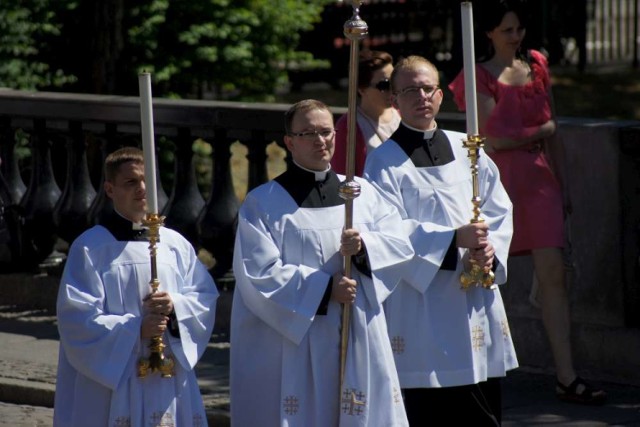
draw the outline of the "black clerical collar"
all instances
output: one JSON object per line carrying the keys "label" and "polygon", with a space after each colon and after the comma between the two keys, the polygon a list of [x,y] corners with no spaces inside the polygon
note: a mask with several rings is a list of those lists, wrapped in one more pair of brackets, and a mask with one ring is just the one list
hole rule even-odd
{"label": "black clerical collar", "polygon": [[316,182],[321,181],[325,181],[328,173],[331,168],[329,164],[326,169],[322,171],[317,171],[311,170],[300,165],[297,162],[293,161],[293,164],[302,170],[310,173],[313,174]]}
{"label": "black clerical collar", "polygon": [[335,206],[344,204],[344,200],[339,197],[339,190],[340,182],[335,172],[330,169],[322,172],[325,176],[323,180],[316,181],[317,174],[313,171],[305,170],[294,163],[282,174],[275,178],[275,181],[279,183],[290,195],[295,201],[299,207],[308,208],[315,208]]}
{"label": "black clerical collar", "polygon": [[120,215],[115,209],[112,209],[99,224],[104,227],[119,241],[148,241],[148,229],[143,227],[139,224],[136,224]]}
{"label": "black clerical collar", "polygon": [[450,163],[455,159],[450,142],[444,132],[438,128],[434,129],[433,136],[429,139],[425,139],[425,131],[411,128],[404,123],[403,122],[391,137],[401,148],[411,160],[416,167],[426,167],[441,166]]}
{"label": "black clerical collar", "polygon": [[417,128],[415,128],[407,124],[403,121],[402,124],[403,125],[410,130],[411,130],[417,133],[422,133],[424,141],[425,140],[429,140],[433,138],[438,128],[437,126],[437,122],[434,121],[433,124],[434,126],[430,129],[426,130],[422,130]]}

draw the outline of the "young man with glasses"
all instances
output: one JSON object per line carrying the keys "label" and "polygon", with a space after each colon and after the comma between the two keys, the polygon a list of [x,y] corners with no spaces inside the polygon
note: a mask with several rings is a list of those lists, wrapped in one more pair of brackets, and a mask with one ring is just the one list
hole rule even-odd
{"label": "young man with glasses", "polygon": [[411,56],[396,63],[391,79],[395,105],[403,119],[400,127],[386,142],[367,157],[364,175],[401,213],[404,230],[409,234],[415,253],[414,257],[399,273],[400,283],[385,303],[389,331],[410,425],[415,426],[438,425],[499,425],[501,421],[501,402],[499,377],[505,376],[507,371],[518,366],[499,290],[475,286],[465,290],[461,288],[460,277],[474,263],[494,272],[496,285],[506,282],[507,257],[512,231],[512,205],[502,185],[495,164],[482,152],[478,162],[478,178],[483,222],[469,223],[473,213],[473,185],[468,152],[463,146],[464,134],[438,129],[436,119],[443,97],[437,69],[430,61],[418,56]]}
{"label": "young man with glasses", "polygon": [[[388,139],[400,124],[400,116],[392,104],[392,95],[389,79],[393,70],[393,57],[386,52],[371,50],[362,50],[359,57],[358,72],[358,84],[357,93],[359,98],[356,115],[355,175],[362,176],[366,155]],[[346,151],[348,135],[348,114],[344,114],[336,123],[336,145],[335,152],[332,162],[332,168],[338,173],[346,173]]]}
{"label": "young man with glasses", "polygon": [[[398,282],[396,269],[414,255],[401,229],[401,219],[395,207],[385,201],[369,183],[357,177],[362,192],[353,201],[353,227],[345,229],[345,201],[339,197],[339,186],[344,177],[335,173],[329,165],[334,149],[333,116],[326,105],[316,100],[304,100],[292,106],[285,115],[285,144],[293,160],[288,170],[273,180],[249,192],[240,210],[234,256],[234,271],[236,279],[231,321],[231,421],[234,426],[359,426],[380,427],[408,425],[381,304]],[[340,340],[342,304],[351,304],[351,316],[344,382],[340,382]],[[344,276],[344,257],[351,257],[353,267],[350,278]]]}

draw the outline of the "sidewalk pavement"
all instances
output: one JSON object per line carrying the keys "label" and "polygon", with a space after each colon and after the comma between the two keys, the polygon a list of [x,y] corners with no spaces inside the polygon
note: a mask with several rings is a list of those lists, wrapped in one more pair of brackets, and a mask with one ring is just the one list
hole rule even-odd
{"label": "sidewalk pavement", "polygon": [[[56,370],[58,354],[58,336],[54,317],[40,311],[17,312],[0,306],[0,426],[50,426],[52,422]],[[522,367],[510,373],[503,382],[503,427],[528,426],[571,426],[575,427],[608,426],[640,426],[640,386],[594,381],[594,384],[604,387],[609,395],[608,403],[601,407],[590,407],[559,402],[554,395],[554,376]],[[207,412],[210,427],[229,427],[229,346],[225,336],[214,336],[197,368],[197,373]],[[455,401],[451,406],[455,410]]]}

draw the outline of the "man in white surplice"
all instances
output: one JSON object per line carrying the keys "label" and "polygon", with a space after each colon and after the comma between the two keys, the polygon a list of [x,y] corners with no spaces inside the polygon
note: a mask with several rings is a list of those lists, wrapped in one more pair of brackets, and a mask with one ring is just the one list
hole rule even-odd
{"label": "man in white surplice", "polygon": [[506,283],[508,251],[512,233],[512,205],[503,187],[495,164],[481,151],[478,167],[478,179],[483,222],[469,224],[473,213],[473,185],[468,152],[461,144],[467,135],[438,129],[435,121],[443,96],[436,67],[423,57],[411,56],[396,63],[391,79],[395,107],[399,110],[402,122],[398,130],[366,159],[364,175],[399,211],[416,255],[402,272],[402,281],[385,303],[389,331],[400,381],[404,392],[407,414],[411,425],[498,425],[501,418],[500,378],[518,365],[500,292],[479,287],[462,290],[459,279],[463,270],[468,271],[470,259],[487,269],[495,269],[495,284]]}
{"label": "man in white surplice", "polygon": [[[179,427],[207,426],[207,420],[194,369],[209,341],[213,329],[218,292],[208,271],[198,260],[191,244],[175,231],[161,227],[157,253],[157,276],[160,283],[159,290],[151,295],[151,279],[148,231],[140,224],[146,213],[143,154],[138,148],[126,147],[111,153],[105,161],[105,192],[113,202],[114,210],[96,226],[86,231],[73,242],[61,280],[57,305],[60,351],[54,413],[54,427],[139,427],[156,426]],[[141,358],[148,359],[150,338],[163,336],[165,356],[175,361],[173,378],[162,378],[159,372],[148,372],[145,377],[138,377],[138,363]]]}
{"label": "man in white surplice", "polygon": [[[366,426],[371,427],[408,426],[386,326],[382,304],[398,282],[398,268],[413,256],[408,238],[402,233],[401,220],[395,207],[388,203],[364,180],[357,178],[362,193],[353,202],[353,228],[345,229],[345,206],[337,191],[343,176],[335,174],[330,167],[335,135],[333,117],[326,105],[316,100],[303,100],[291,107],[285,116],[285,143],[294,161],[285,173],[249,192],[240,210],[234,257],[234,270],[236,281],[231,320],[231,421],[234,426],[288,427]],[[352,304],[344,384],[340,387],[340,351],[341,303]],[[352,278],[343,277],[343,256],[351,256],[353,261]]]}

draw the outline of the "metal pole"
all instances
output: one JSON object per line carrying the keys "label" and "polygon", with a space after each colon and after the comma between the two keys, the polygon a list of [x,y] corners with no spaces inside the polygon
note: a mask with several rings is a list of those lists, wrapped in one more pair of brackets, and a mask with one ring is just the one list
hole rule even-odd
{"label": "metal pole", "polygon": [[[339,196],[345,200],[345,229],[352,228],[353,216],[353,200],[360,195],[360,186],[354,181],[356,130],[356,105],[359,47],[359,43],[368,33],[368,26],[359,16],[359,7],[362,2],[354,0],[347,0],[346,3],[351,3],[353,10],[353,15],[344,25],[344,34],[350,41],[350,57],[348,103],[348,132],[346,162],[346,180],[340,185]],[[348,345],[351,305],[343,304],[341,331],[340,372],[340,397],[342,393]],[[351,279],[351,257],[344,257],[344,275]]]}

